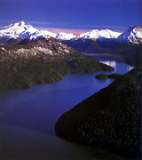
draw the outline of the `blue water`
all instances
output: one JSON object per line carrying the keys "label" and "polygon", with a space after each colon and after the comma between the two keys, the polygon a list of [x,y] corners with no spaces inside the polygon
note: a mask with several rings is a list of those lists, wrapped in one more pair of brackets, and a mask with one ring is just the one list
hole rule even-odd
{"label": "blue water", "polygon": [[[23,90],[16,90],[0,93],[0,123],[12,126],[18,126],[30,129],[39,131],[43,133],[54,134],[54,125],[60,115],[72,108],[74,106],[93,94],[97,92],[101,89],[109,85],[113,80],[109,79],[102,81],[96,79],[94,74],[89,74],[77,75],[71,74],[73,75],[68,75],[64,77],[64,79],[60,81],[50,85],[43,85],[35,86],[29,89]],[[132,68],[126,64],[121,62],[117,62],[113,60],[114,61],[102,61],[105,63],[110,65],[114,68],[114,72],[121,73],[125,73]]]}

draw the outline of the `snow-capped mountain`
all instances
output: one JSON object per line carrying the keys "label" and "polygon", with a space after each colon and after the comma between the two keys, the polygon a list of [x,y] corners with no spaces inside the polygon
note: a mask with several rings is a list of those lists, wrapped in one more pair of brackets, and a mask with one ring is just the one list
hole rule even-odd
{"label": "snow-capped mountain", "polygon": [[128,30],[118,37],[118,38],[120,41],[134,44],[142,44],[142,27],[136,26],[134,27],[130,27]]}
{"label": "snow-capped mountain", "polygon": [[48,31],[46,30],[39,30],[30,25],[25,23],[26,22],[20,21],[22,22],[19,22],[12,24],[8,26],[3,27],[0,31],[0,38],[13,39],[28,39],[32,40],[33,39],[37,39],[39,37],[47,38],[52,37],[56,37],[56,34]]}
{"label": "snow-capped mountain", "polygon": [[56,39],[61,40],[69,40],[76,39],[78,37],[76,35],[72,33],[68,33],[60,32],[61,33],[57,33],[56,38]]}
{"label": "snow-capped mountain", "polygon": [[49,30],[38,29],[29,24],[28,24],[23,21],[18,22],[13,24],[11,24],[2,28],[0,28],[0,42],[3,43],[8,42],[12,40],[24,40],[26,39],[31,40],[35,40],[39,38],[43,38],[47,39],[51,37],[57,39],[57,40],[66,41],[74,40],[75,41],[80,39],[91,40],[96,40],[101,38],[110,39],[115,39],[124,42],[129,42],[133,44],[141,44],[142,42],[142,27],[130,27],[126,32],[122,33],[118,32],[108,29],[95,29],[85,33],[83,33],[78,36],[72,33],[66,33],[62,32],[56,33],[48,31]]}
{"label": "snow-capped mountain", "polygon": [[50,37],[52,37],[59,40],[66,40],[81,39],[79,38],[86,39],[95,39],[103,37],[104,38],[116,38],[122,33],[112,31],[112,30],[107,29],[103,29],[101,30],[95,29],[89,32],[83,33],[78,36],[72,33],[66,33],[62,32],[56,33],[50,32],[47,30],[43,30],[35,28],[29,24],[25,23],[24,21],[20,21],[20,22],[15,23],[8,26],[6,26],[0,29],[0,39],[4,39],[6,41],[10,39],[27,39],[32,40],[36,39],[40,37],[48,39]]}
{"label": "snow-capped mountain", "polygon": [[43,30],[35,28],[32,26],[28,24],[23,21],[22,21],[20,22],[19,22],[12,24],[8,26],[6,26],[0,29],[0,39],[4,39],[2,40],[7,41],[11,39],[21,39],[21,40],[25,39],[34,40],[40,37],[48,39],[50,37],[60,40],[70,40],[77,37],[75,36],[77,35],[75,35],[71,33],[63,33],[65,32],[57,33],[51,32],[47,30]]}
{"label": "snow-capped mountain", "polygon": [[3,27],[0,31],[0,37],[8,37],[16,39],[20,37],[20,38],[24,39],[23,38],[27,37],[31,34],[35,34],[33,33],[37,32],[37,29],[33,28],[31,25],[27,25],[22,21],[14,24],[12,24],[8,26]]}
{"label": "snow-capped mountain", "polygon": [[107,39],[111,38],[115,38],[119,37],[121,33],[114,31],[113,31],[109,29],[95,29],[89,32],[83,33],[79,36],[79,37],[83,39],[92,39],[105,38],[109,38]]}

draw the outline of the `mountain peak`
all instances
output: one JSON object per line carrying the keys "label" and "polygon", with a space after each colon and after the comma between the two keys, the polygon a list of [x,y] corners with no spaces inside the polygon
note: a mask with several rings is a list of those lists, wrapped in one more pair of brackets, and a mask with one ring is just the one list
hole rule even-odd
{"label": "mountain peak", "polygon": [[75,39],[77,36],[76,35],[72,33],[68,33],[60,32],[59,34],[58,32],[56,38],[60,40],[68,40]]}
{"label": "mountain peak", "polygon": [[39,38],[39,37],[48,39],[50,37],[57,38],[55,39],[62,40],[70,40],[77,37],[75,36],[77,35],[75,35],[71,33],[63,33],[65,32],[58,33],[54,33],[47,30],[42,30],[35,28],[31,25],[23,21],[19,21],[19,22],[14,23],[4,27],[0,30],[0,38],[4,39],[5,42],[5,38],[7,42],[9,39],[13,39],[16,40],[17,38],[20,39],[30,39],[30,40]]}
{"label": "mountain peak", "polygon": [[36,28],[35,28],[31,25],[23,21],[20,21],[15,23],[8,25],[10,26],[6,26],[1,30],[0,31],[0,39],[1,37],[8,40],[11,39],[23,39],[21,40],[26,39],[35,39],[39,37],[47,38],[50,37],[50,32],[46,31],[43,31],[43,32],[40,30]]}
{"label": "mountain peak", "polygon": [[84,33],[80,35],[80,38],[91,39],[106,38],[117,38],[121,33],[114,31],[111,30],[106,28],[107,29],[94,29],[89,32]]}
{"label": "mountain peak", "polygon": [[13,24],[16,26],[25,26],[26,24],[26,22],[22,21],[20,21]]}
{"label": "mountain peak", "polygon": [[103,38],[110,39],[117,38],[121,41],[124,42],[128,42],[136,44],[142,43],[142,27],[140,26],[135,26],[129,27],[129,29],[125,32],[122,34],[120,33],[107,28],[104,28],[94,29],[85,33],[83,33],[78,36],[72,33],[67,33],[61,32],[57,33],[51,32],[47,30],[43,30],[35,28],[31,25],[28,23],[24,21],[19,21],[4,27],[0,29],[0,39],[1,43],[9,42],[9,40],[17,40],[17,39],[21,40],[26,39],[30,40],[34,40],[38,38],[44,38],[49,39],[47,38],[52,37],[58,40],[62,40],[89,39],[96,39]]}
{"label": "mountain peak", "polygon": [[6,29],[7,28],[17,28],[15,29],[20,28],[26,28],[33,27],[27,23],[23,21],[19,21],[17,22],[16,22],[7,26],[3,27]]}
{"label": "mountain peak", "polygon": [[123,41],[124,42],[132,43],[133,44],[137,44],[142,43],[142,26],[132,26],[128,28],[123,34],[119,36],[119,40]]}

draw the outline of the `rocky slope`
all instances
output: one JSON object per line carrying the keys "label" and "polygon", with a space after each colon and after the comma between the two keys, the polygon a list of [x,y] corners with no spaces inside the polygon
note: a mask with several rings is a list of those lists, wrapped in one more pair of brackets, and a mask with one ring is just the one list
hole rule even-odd
{"label": "rocky slope", "polygon": [[98,71],[103,70],[111,70],[112,68],[98,62],[94,59],[81,55],[73,49],[63,44],[52,38],[44,39],[45,38],[41,38],[34,40],[24,40],[13,44],[5,45],[0,45],[0,73],[1,77],[0,82],[0,89],[19,88],[26,88],[38,83],[50,83],[54,82],[63,78],[65,74],[74,73],[85,73]]}
{"label": "rocky slope", "polygon": [[70,141],[80,143],[97,147],[104,148],[113,152],[116,152],[122,155],[127,157],[136,159],[140,159],[140,149],[141,123],[142,91],[142,69],[138,70],[134,70],[118,79],[109,86],[107,88],[103,89],[98,93],[92,96],[83,102],[79,104],[74,108],[61,116],[58,121],[55,127],[56,133],[57,135]]}

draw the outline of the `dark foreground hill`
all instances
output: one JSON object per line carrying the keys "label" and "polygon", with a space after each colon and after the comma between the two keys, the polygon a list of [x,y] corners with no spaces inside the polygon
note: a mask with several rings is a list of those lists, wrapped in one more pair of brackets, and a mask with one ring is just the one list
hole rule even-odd
{"label": "dark foreground hill", "polygon": [[127,157],[136,159],[140,159],[140,155],[141,119],[142,95],[142,70],[136,69],[125,75],[115,81],[109,86],[107,88],[103,89],[98,93],[92,96],[78,105],[74,108],[61,116],[58,121],[55,127],[56,133],[57,135],[70,141],[102,148],[112,151]]}

